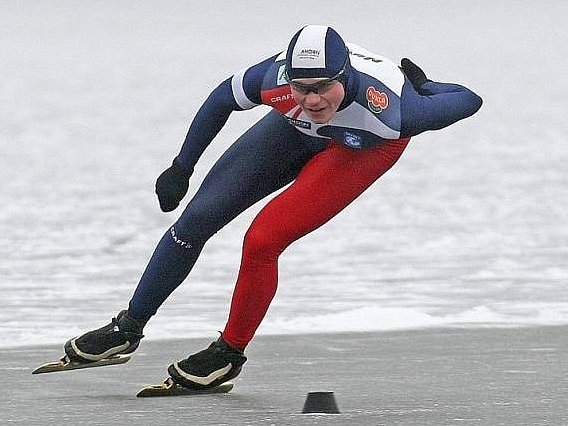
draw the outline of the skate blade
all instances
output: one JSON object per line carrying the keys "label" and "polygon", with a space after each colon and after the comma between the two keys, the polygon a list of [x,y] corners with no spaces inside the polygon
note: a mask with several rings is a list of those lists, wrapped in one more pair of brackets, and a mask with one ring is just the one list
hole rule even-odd
{"label": "skate blade", "polygon": [[51,362],[41,365],[34,370],[31,374],[37,374],[48,373],[72,370],[105,366],[121,364],[128,362],[132,356],[128,355],[116,355],[97,361],[82,363],[71,361],[65,354],[59,361]]}
{"label": "skate blade", "polygon": [[173,396],[196,395],[203,395],[221,393],[228,393],[234,386],[234,382],[225,382],[213,388],[207,389],[191,389],[175,384],[171,378],[167,378],[161,385],[153,385],[147,386],[140,390],[136,395],[138,397],[150,397]]}

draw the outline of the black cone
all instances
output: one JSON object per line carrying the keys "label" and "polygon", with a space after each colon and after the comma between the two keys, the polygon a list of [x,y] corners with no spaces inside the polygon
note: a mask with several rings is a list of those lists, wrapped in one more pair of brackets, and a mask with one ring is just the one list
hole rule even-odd
{"label": "black cone", "polygon": [[303,414],[309,413],[340,414],[333,392],[309,392],[306,399],[302,412]]}

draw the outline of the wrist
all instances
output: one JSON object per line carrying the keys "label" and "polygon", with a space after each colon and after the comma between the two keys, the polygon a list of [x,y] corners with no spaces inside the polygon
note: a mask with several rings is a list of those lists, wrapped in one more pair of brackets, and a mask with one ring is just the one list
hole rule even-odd
{"label": "wrist", "polygon": [[189,179],[193,172],[193,167],[188,167],[181,162],[178,157],[175,157],[172,163],[172,167],[174,168],[175,172]]}

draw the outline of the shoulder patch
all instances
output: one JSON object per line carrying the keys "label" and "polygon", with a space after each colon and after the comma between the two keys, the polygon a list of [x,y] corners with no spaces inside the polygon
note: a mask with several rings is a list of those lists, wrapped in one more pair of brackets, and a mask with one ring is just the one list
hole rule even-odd
{"label": "shoulder patch", "polygon": [[368,105],[369,109],[373,112],[377,114],[388,108],[389,102],[388,94],[384,92],[379,91],[372,86],[369,86],[366,91],[366,98]]}

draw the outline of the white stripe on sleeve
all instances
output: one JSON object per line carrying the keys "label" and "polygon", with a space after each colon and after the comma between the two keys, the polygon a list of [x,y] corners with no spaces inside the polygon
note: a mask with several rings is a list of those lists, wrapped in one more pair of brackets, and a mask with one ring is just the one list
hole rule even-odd
{"label": "white stripe on sleeve", "polygon": [[243,84],[243,80],[246,69],[244,69],[234,74],[231,80],[231,83],[233,94],[237,103],[241,108],[245,110],[250,109],[258,105],[250,100],[247,96],[244,91]]}

